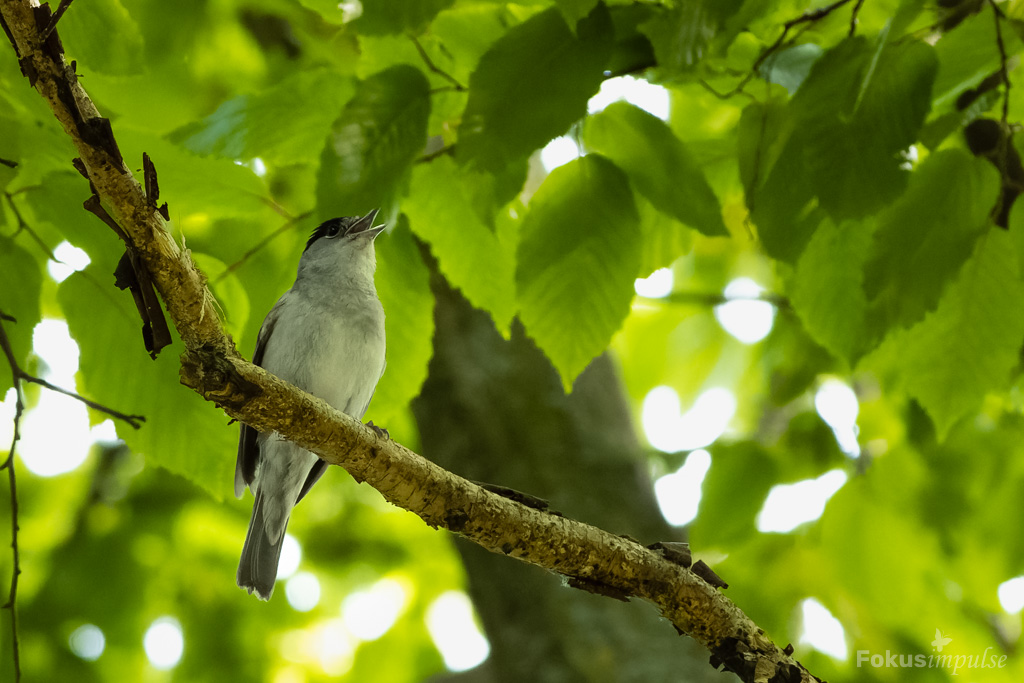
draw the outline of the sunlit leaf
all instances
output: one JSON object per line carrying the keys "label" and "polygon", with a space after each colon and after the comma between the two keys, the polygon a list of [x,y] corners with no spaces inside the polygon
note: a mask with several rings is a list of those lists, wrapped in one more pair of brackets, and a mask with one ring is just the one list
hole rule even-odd
{"label": "sunlit leaf", "polygon": [[414,170],[409,197],[403,203],[403,209],[415,234],[429,243],[443,273],[450,284],[460,289],[473,305],[488,312],[503,335],[507,336],[515,309],[515,243],[506,243],[480,219],[472,206],[468,189],[460,176],[460,170],[450,157],[441,157],[428,164],[421,164]]}
{"label": "sunlit leaf", "polygon": [[162,201],[168,201],[171,218],[189,231],[206,226],[210,220],[223,217],[251,216],[271,209],[265,199],[269,193],[263,182],[253,171],[226,159],[199,156],[147,131],[122,127],[118,131],[118,142],[125,158],[132,167],[140,170],[143,152],[148,153],[157,170]]}
{"label": "sunlit leaf", "polygon": [[[948,106],[965,90],[976,85],[984,78],[999,68],[1000,55],[995,32],[995,22],[988,7],[984,7],[982,12],[968,18],[953,30],[945,34],[936,44],[939,66],[934,92],[936,108]],[[1013,41],[1010,45],[1010,54],[1020,49],[1020,43],[1013,31],[1003,31],[1006,41]]]}
{"label": "sunlit leaf", "polygon": [[458,71],[450,75],[464,78],[466,83],[482,57],[491,47],[495,41],[517,23],[515,16],[506,6],[500,4],[456,5],[441,12],[431,24],[431,34],[437,36],[443,44],[445,53],[451,54],[453,65]]}
{"label": "sunlit leaf", "polygon": [[641,197],[637,197],[637,205],[643,239],[642,265],[637,275],[645,278],[657,269],[671,266],[674,261],[688,252],[692,246],[694,233],[681,223],[654,208],[651,204]]}
{"label": "sunlit leaf", "polygon": [[941,438],[957,420],[978,407],[988,392],[1006,386],[1010,372],[1019,361],[1019,354],[1024,334],[1024,318],[1019,313],[1024,307],[1024,284],[1021,280],[1015,251],[1007,232],[991,228],[977,242],[977,248],[941,301],[937,309],[898,340],[901,345],[903,363],[900,368],[907,389],[924,407],[935,423]]}
{"label": "sunlit leaf", "polygon": [[400,65],[388,69],[360,83],[334,127],[322,156],[317,193],[320,215],[327,216],[361,214],[388,203],[414,160],[424,149],[426,142],[426,129],[430,108],[429,84],[421,71],[410,66]]}
{"label": "sunlit leaf", "polygon": [[[936,562],[942,562],[939,540],[928,522],[910,514],[901,502],[884,498],[884,492],[876,491],[874,478],[854,478],[829,502],[821,521],[821,538],[818,542],[826,553],[836,561],[835,573],[843,577],[840,585],[832,584],[832,591],[849,599],[864,601],[864,605],[893,605],[885,619],[908,630],[920,628],[931,638],[934,631],[933,623],[940,623],[944,601],[934,599],[935,592],[942,590],[932,570]],[[903,577],[898,586],[885,579],[885,567],[899,562]],[[904,490],[917,491],[917,480],[911,479],[905,482]]]}
{"label": "sunlit leaf", "polygon": [[872,241],[873,225],[849,220],[838,226],[826,219],[817,230],[798,261],[791,286],[791,299],[793,306],[811,337],[839,358],[852,361],[863,341],[865,316],[867,303],[863,288],[863,269]]}
{"label": "sunlit leaf", "polygon": [[[611,27],[607,9],[600,4],[592,14],[580,23],[575,37],[558,10],[554,8],[536,15],[499,38],[481,60],[469,83],[470,97],[459,131],[458,157],[492,171],[520,159],[567,130],[570,125],[585,114],[588,99],[598,91],[610,50],[608,39]],[[533,55],[529,62],[523,61],[522,54]]]}
{"label": "sunlit leaf", "polygon": [[388,350],[387,366],[370,404],[367,417],[385,426],[389,418],[405,410],[411,400],[418,394],[427,374],[427,367],[432,354],[432,342],[434,326],[433,311],[434,298],[429,286],[429,274],[407,225],[403,222],[376,240],[378,266],[375,282],[386,316],[385,325]]}
{"label": "sunlit leaf", "polygon": [[626,176],[609,161],[592,153],[554,170],[532,198],[529,212],[523,222],[519,249],[517,278],[522,320],[528,333],[551,360],[561,376],[566,389],[594,357],[604,350],[626,316],[633,296],[632,283],[638,272],[641,258],[641,238],[636,211]]}
{"label": "sunlit leaf", "polygon": [[217,301],[227,331],[234,338],[239,338],[248,321],[250,311],[249,296],[234,272],[221,276],[226,269],[226,264],[212,256],[194,251],[190,255],[202,272],[216,277],[208,282],[209,286]]}
{"label": "sunlit leaf", "polygon": [[754,444],[739,444],[732,447],[715,449],[710,468],[702,486],[701,508],[697,522],[692,527],[691,538],[696,547],[714,548],[739,543],[757,533],[756,518],[772,485],[778,481],[778,466],[768,454]]}
{"label": "sunlit leaf", "polygon": [[341,24],[354,17],[350,15],[354,8],[359,6],[358,4],[341,2],[334,0],[298,0],[299,4],[319,14],[325,21],[337,24]]}
{"label": "sunlit leaf", "polygon": [[704,0],[698,0],[693,2],[677,3],[655,15],[640,28],[649,38],[659,65],[664,68],[683,72],[691,70],[704,57],[716,28],[716,23],[712,14],[712,4]]}
{"label": "sunlit leaf", "polygon": [[[752,106],[745,111],[744,120],[749,120],[750,137],[741,136],[741,154],[745,142],[750,144],[751,169],[748,176],[747,205],[757,229],[757,234],[767,253],[774,258],[788,262],[796,260],[824,217],[824,210],[815,202],[810,183],[804,144],[798,135],[792,133],[793,120],[788,120],[775,129],[759,126],[755,118],[771,122],[770,110]],[[784,145],[770,168],[759,163],[758,148],[769,152],[773,132],[781,132],[786,136]]]}
{"label": "sunlit leaf", "polygon": [[95,216],[84,209],[81,205],[89,195],[89,183],[78,174],[69,170],[50,173],[45,176],[39,186],[34,187],[23,194],[24,199],[31,207],[38,221],[48,222],[72,245],[86,251],[93,260],[102,259],[104,252],[113,257],[114,264],[122,251],[122,244],[115,234],[100,222]]}
{"label": "sunlit leaf", "polygon": [[[87,3],[64,15],[60,21],[60,36],[70,59],[75,59],[80,64],[88,64],[89,69],[114,74],[139,73],[142,69],[143,42],[138,26],[120,0],[95,0]],[[52,5],[50,10],[56,10],[56,5]]]}
{"label": "sunlit leaf", "polygon": [[361,0],[362,13],[354,23],[357,30],[366,35],[387,34],[396,34],[408,31],[416,31],[431,20],[440,11],[453,4],[454,0]]}
{"label": "sunlit leaf", "polygon": [[598,0],[556,0],[556,4],[563,15],[568,25],[574,29],[577,22],[587,16],[598,2]]}
{"label": "sunlit leaf", "polygon": [[611,105],[599,114],[589,117],[584,128],[584,141],[587,146],[611,159],[630,176],[631,183],[657,208],[707,235],[716,236],[729,235],[723,221],[719,202],[704,176],[693,155],[660,119],[628,103],[618,102]]}
{"label": "sunlit leaf", "polygon": [[822,53],[821,47],[813,43],[808,43],[781,50],[766,59],[761,69],[761,75],[767,82],[779,84],[786,88],[791,94],[797,91],[809,74],[812,67]]}
{"label": "sunlit leaf", "polygon": [[[248,160],[258,156],[266,161],[284,164],[313,161],[319,157],[331,125],[340,114],[344,103],[351,98],[354,89],[350,80],[328,68],[301,72],[265,91],[252,95],[242,95],[227,101],[201,123],[178,132],[172,139],[180,140],[186,148],[199,154],[214,154],[231,159]],[[316,106],[307,106],[311,100],[316,100]]]}
{"label": "sunlit leaf", "polygon": [[937,67],[934,49],[922,42],[910,41],[873,45],[863,38],[851,38],[830,50],[814,63],[809,76],[793,99],[791,107],[808,165],[807,181],[826,211],[836,220],[866,216],[898,195],[906,184],[907,172],[901,169],[900,153],[913,143],[930,107],[930,94]]}
{"label": "sunlit leaf", "polygon": [[871,319],[884,330],[893,325],[906,326],[917,321],[937,304],[946,284],[951,281],[971,253],[974,241],[983,233],[998,192],[998,181],[994,169],[983,160],[974,159],[961,150],[949,150],[929,156],[913,175],[907,193],[880,216],[875,245],[865,268],[864,289],[873,307]]}
{"label": "sunlit leaf", "polygon": [[[134,452],[146,455],[147,461],[185,477],[218,499],[230,492],[238,434],[237,428],[228,426],[225,415],[178,382],[179,357],[183,350],[179,342],[164,350],[156,361],[151,360],[145,349],[141,331],[142,325],[127,292],[121,293],[124,305],[111,304],[97,288],[96,281],[109,282],[109,275],[90,266],[85,272],[72,275],[58,288],[58,298],[72,335],[80,348],[79,370],[84,390],[94,400],[123,412],[144,415],[147,421],[138,431],[122,423],[117,424],[118,434]],[[93,279],[88,279],[84,273],[92,273]]]}
{"label": "sunlit leaf", "polygon": [[[0,234],[0,312],[15,320],[3,320],[3,327],[9,339],[17,362],[24,363],[32,348],[32,331],[41,318],[40,302],[41,272],[36,259],[12,239]],[[11,374],[6,367],[0,374],[0,397],[4,396],[11,385]]]}

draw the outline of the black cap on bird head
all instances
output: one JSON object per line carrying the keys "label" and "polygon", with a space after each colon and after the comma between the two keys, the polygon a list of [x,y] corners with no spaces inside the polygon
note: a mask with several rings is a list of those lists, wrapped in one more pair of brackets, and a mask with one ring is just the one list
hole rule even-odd
{"label": "black cap on bird head", "polygon": [[372,240],[385,229],[385,225],[372,225],[380,209],[374,209],[364,216],[360,217],[343,217],[331,219],[323,223],[314,230],[307,242],[304,252],[310,248],[316,241],[322,238],[331,239],[339,237],[348,237],[363,236]]}

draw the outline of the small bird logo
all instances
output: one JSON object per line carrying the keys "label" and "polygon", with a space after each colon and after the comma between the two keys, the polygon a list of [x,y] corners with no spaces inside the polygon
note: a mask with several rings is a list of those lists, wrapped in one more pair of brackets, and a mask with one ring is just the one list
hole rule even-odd
{"label": "small bird logo", "polygon": [[936,628],[935,633],[935,640],[932,641],[931,645],[936,651],[941,653],[943,648],[951,642],[952,638],[943,636],[943,635],[940,629]]}

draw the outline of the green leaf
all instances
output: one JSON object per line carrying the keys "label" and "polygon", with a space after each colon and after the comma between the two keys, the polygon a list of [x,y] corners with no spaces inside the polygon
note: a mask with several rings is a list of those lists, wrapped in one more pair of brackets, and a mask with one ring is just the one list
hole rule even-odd
{"label": "green leaf", "polygon": [[403,209],[415,234],[429,243],[441,270],[450,284],[461,290],[471,304],[489,313],[499,331],[507,338],[515,308],[515,249],[514,234],[503,240],[479,218],[471,203],[470,190],[460,176],[460,171],[451,157],[443,156],[428,164],[421,164],[413,172],[410,194],[403,203]]}
{"label": "green leaf", "polygon": [[[945,107],[953,103],[962,92],[977,85],[980,81],[998,69],[1000,62],[1000,53],[995,31],[995,21],[987,5],[982,11],[968,18],[953,30],[944,34],[936,44],[939,66],[934,89],[935,108]],[[1020,49],[1020,43],[1013,31],[1003,30],[1003,35],[1008,44],[1008,54],[1012,55]]]}
{"label": "green leaf", "polygon": [[715,447],[712,462],[701,488],[700,512],[690,531],[690,537],[696,548],[726,548],[737,545],[757,534],[756,518],[768,493],[779,477],[778,465],[762,448],[752,442],[741,442],[734,445]]}
{"label": "green leaf", "polygon": [[945,287],[950,282],[970,255],[974,242],[985,230],[999,190],[998,174],[986,161],[973,158],[962,150],[950,149],[929,156],[912,175],[910,185],[899,201],[880,215],[875,244],[866,266],[864,281],[865,291],[873,309],[869,315],[872,326],[882,331],[894,326],[907,326],[916,322],[937,305]]}
{"label": "green leaf", "polygon": [[693,232],[677,221],[654,208],[649,202],[636,196],[643,243],[641,266],[637,274],[640,277],[646,277],[658,269],[671,266],[678,258],[686,254],[691,250],[693,241]]}
{"label": "green leaf", "polygon": [[560,372],[566,391],[594,357],[603,352],[631,309],[632,285],[641,264],[641,238],[639,220],[626,175],[609,161],[593,153],[553,170],[530,201],[529,212],[522,223],[517,276],[521,319],[527,331]]}
{"label": "green leaf", "polygon": [[[750,171],[750,182],[758,181],[758,186],[747,192],[747,202],[761,242],[768,255],[785,262],[795,262],[824,217],[823,209],[813,202],[814,197],[805,157],[804,143],[795,133],[788,140],[765,178],[766,169],[758,163],[759,172]],[[754,150],[751,156],[757,164],[757,146],[770,147],[772,128],[766,126],[747,139],[753,142]],[[748,119],[747,112],[751,112],[749,129],[757,125],[753,120],[757,115],[770,117],[766,120],[771,122],[770,110],[748,108],[744,113],[744,119]],[[744,138],[741,130],[741,155],[744,148]]]}
{"label": "green leaf", "polygon": [[796,128],[791,109],[774,97],[765,103],[753,103],[744,108],[739,122],[737,139],[739,175],[745,191],[746,203],[761,243],[767,253],[778,260],[795,262],[823,217],[823,210],[815,203],[805,160],[804,145]]}
{"label": "green leaf", "polygon": [[234,457],[237,449],[238,429],[228,426],[226,417],[194,392],[178,383],[179,357],[184,350],[179,340],[164,350],[156,361],[151,360],[144,347],[141,331],[142,324],[127,292],[116,292],[120,300],[113,304],[97,288],[96,281],[109,282],[111,276],[91,265],[85,271],[74,274],[58,286],[58,299],[73,337],[80,347],[79,377],[84,393],[98,402],[123,412],[144,415],[147,420],[138,431],[122,423],[115,423],[119,435],[134,452],[145,455],[148,461],[185,477],[219,499],[231,490]]}
{"label": "green leaf", "polygon": [[863,289],[863,269],[872,241],[873,225],[848,220],[839,226],[826,219],[813,235],[797,264],[790,287],[790,298],[793,306],[811,337],[837,357],[852,363],[863,342],[865,313],[868,305]]}
{"label": "green leaf", "polygon": [[226,330],[234,339],[240,339],[247,324],[250,312],[249,296],[234,272],[222,276],[228,267],[222,261],[210,255],[192,251],[191,256],[198,267],[209,279],[207,283],[215,297]]}
{"label": "green leaf", "polygon": [[[22,365],[31,352],[33,329],[41,319],[40,297],[42,280],[40,264],[30,253],[18,245],[13,239],[0,235],[0,312],[12,317],[15,321],[3,320],[2,324],[9,339],[17,362]],[[3,369],[0,373],[0,400],[13,384],[4,358]]]}
{"label": "green leaf", "polygon": [[[455,123],[464,111],[469,94],[464,90],[454,90],[452,81],[424,67],[425,62],[415,43],[405,34],[375,36],[358,36],[359,58],[356,68],[356,76],[361,79],[369,78],[382,71],[403,64],[421,71],[427,79],[430,87],[430,110],[427,137],[441,136],[446,144],[454,138]],[[461,84],[467,83],[471,70],[461,63],[455,62],[448,45],[441,42],[435,34],[432,25],[431,33],[418,38],[419,46],[437,68]]]}
{"label": "green leaf", "polygon": [[453,4],[454,0],[361,0],[362,14],[352,25],[360,33],[366,35],[395,34],[411,31],[416,32],[431,21],[439,12]]}
{"label": "green leaf", "polygon": [[555,0],[555,3],[562,14],[567,24],[574,30],[578,21],[588,16],[593,9],[597,4],[599,0]]}
{"label": "green leaf", "polygon": [[376,242],[378,265],[375,282],[386,316],[387,366],[368,409],[367,418],[384,425],[395,416],[406,410],[410,401],[418,394],[425,379],[432,352],[434,298],[429,286],[429,274],[406,222],[402,220],[397,227],[380,236]]}
{"label": "green leaf", "polygon": [[157,169],[162,201],[168,201],[171,218],[187,233],[208,226],[211,220],[226,217],[249,216],[271,211],[265,199],[270,195],[264,182],[249,169],[226,159],[198,156],[150,132],[123,126],[117,130],[117,139],[123,155],[130,167],[140,168],[143,152],[148,153]]}
{"label": "green leaf", "polygon": [[144,46],[138,25],[119,0],[91,0],[71,12],[67,12],[60,20],[60,36],[67,52],[68,60],[75,60],[86,69],[121,75],[142,72]]}
{"label": "green leaf", "polygon": [[919,14],[923,11],[926,0],[900,0],[899,4],[887,30],[895,37],[899,37],[903,35],[908,27],[910,27]]}
{"label": "green leaf", "polygon": [[[188,149],[199,154],[214,154],[232,159],[248,160],[258,156],[271,163],[286,164],[317,161],[325,140],[344,103],[352,97],[354,88],[350,80],[329,69],[316,69],[309,71],[302,71],[271,88],[254,95],[241,95],[227,101],[199,124],[182,129],[171,136],[172,141],[179,141]],[[317,106],[308,106],[314,100]]]}
{"label": "green leaf", "polygon": [[[781,100],[777,98],[772,98],[764,102],[753,102],[743,109],[737,128],[737,157],[740,179],[746,194],[747,205],[753,212],[755,204],[761,199],[756,193],[777,162],[792,133],[793,126],[788,111]],[[793,178],[794,185],[799,182],[799,178]]]}
{"label": "green leaf", "polygon": [[712,14],[715,10],[713,4],[703,0],[675,3],[671,8],[658,13],[640,27],[641,31],[648,36],[653,47],[658,66],[673,71],[684,72],[691,71],[704,58],[716,30],[716,22]]}
{"label": "green leaf", "polygon": [[355,18],[351,13],[352,3],[338,2],[335,0],[298,0],[299,4],[317,13],[327,22],[340,25]]}
{"label": "green leaf", "polygon": [[991,229],[977,242],[977,248],[934,312],[917,325],[895,340],[901,359],[900,371],[907,389],[923,406],[936,425],[941,439],[959,418],[979,408],[988,392],[1005,387],[1013,369],[1018,363],[1021,344],[1024,339],[1024,289],[1012,240],[1005,230]]}
{"label": "green leaf", "polygon": [[586,146],[608,157],[629,175],[631,183],[658,209],[710,236],[721,236],[729,234],[723,222],[720,204],[691,152],[660,119],[626,102],[617,102],[586,120],[583,137]]}
{"label": "green leaf", "polygon": [[360,83],[335,126],[322,155],[317,193],[319,211],[322,216],[356,215],[388,204],[415,159],[424,150],[430,106],[429,84],[421,71],[408,65],[397,65],[377,74]]}
{"label": "green leaf", "polygon": [[1009,215],[1008,226],[1008,230],[1017,255],[1019,267],[1022,273],[1024,273],[1024,201],[1015,201]]}
{"label": "green leaf", "polygon": [[796,92],[808,76],[814,64],[824,52],[819,45],[812,43],[806,43],[778,51],[764,61],[760,69],[761,76],[770,83],[775,83],[783,86],[791,95]]}
{"label": "green leaf", "polygon": [[900,154],[914,142],[930,106],[930,94],[937,67],[934,49],[923,42],[911,41],[873,45],[863,38],[850,38],[825,53],[814,65],[810,74],[792,101],[792,114],[796,122],[796,135],[803,141],[808,184],[825,210],[837,221],[869,215],[897,197],[905,187],[907,176]]}
{"label": "green leaf", "polygon": [[437,37],[443,46],[444,53],[451,56],[453,70],[452,75],[466,83],[477,66],[481,58],[501,36],[519,22],[507,6],[499,4],[481,4],[479,5],[460,5],[439,13],[436,19],[431,23],[430,34]]}
{"label": "green leaf", "polygon": [[104,252],[118,253],[123,251],[123,245],[114,233],[108,229],[92,214],[81,206],[90,193],[88,181],[74,171],[58,171],[46,174],[39,185],[28,189],[23,195],[38,221],[49,223],[71,244],[86,251],[93,260],[101,258]]}
{"label": "green leaf", "polygon": [[[3,133],[0,137],[0,158],[17,163],[17,169],[9,169],[6,165],[2,166],[4,170],[0,177],[9,178],[8,173],[16,173],[22,184],[36,183],[45,174],[56,169],[68,169],[69,161],[78,154],[71,142],[35,91],[28,87],[26,80],[20,79],[14,83],[17,87],[0,95],[0,129]],[[17,95],[27,99],[26,106],[12,99]],[[0,93],[5,86],[4,78],[0,77]]]}
{"label": "green leaf", "polygon": [[558,10],[553,8],[532,17],[503,35],[481,59],[470,80],[470,95],[459,131],[458,156],[462,160],[493,171],[524,157],[553,138],[565,132],[572,123],[585,115],[587,102],[600,88],[610,50],[611,22],[606,8],[600,4],[588,18],[580,22],[576,37],[572,34]]}

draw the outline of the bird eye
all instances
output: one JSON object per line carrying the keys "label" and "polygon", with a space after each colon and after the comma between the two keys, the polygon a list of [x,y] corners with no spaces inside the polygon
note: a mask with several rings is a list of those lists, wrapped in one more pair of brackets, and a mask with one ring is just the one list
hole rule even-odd
{"label": "bird eye", "polygon": [[339,233],[341,227],[340,222],[334,222],[329,225],[326,231],[326,236],[330,238],[336,237]]}

